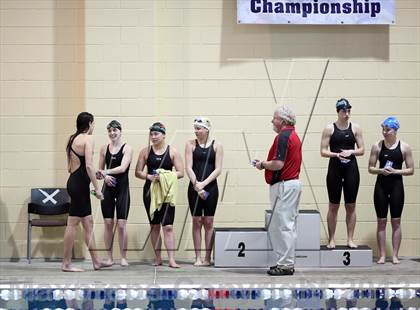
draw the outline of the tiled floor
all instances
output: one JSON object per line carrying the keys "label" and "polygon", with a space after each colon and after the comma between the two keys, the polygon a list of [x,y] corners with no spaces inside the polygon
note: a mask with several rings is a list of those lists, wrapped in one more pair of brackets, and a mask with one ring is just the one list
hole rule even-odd
{"label": "tiled floor", "polygon": [[372,288],[379,287],[420,288],[420,258],[403,258],[400,266],[389,263],[362,268],[335,268],[297,269],[294,276],[280,277],[271,277],[267,275],[265,269],[245,269],[202,267],[193,267],[190,262],[181,262],[182,268],[178,269],[172,269],[166,266],[154,267],[147,262],[137,263],[132,261],[129,267],[123,268],[118,265],[98,271],[93,271],[91,263],[87,261],[75,262],[75,266],[85,268],[86,272],[78,273],[65,273],[60,270],[61,262],[57,261],[52,262],[36,259],[29,265],[25,259],[18,262],[0,261],[0,284],[2,288],[49,287],[53,286],[62,287],[93,287],[97,288],[110,287],[169,287],[180,288],[245,287],[249,286],[257,288],[289,287],[322,288],[332,287],[337,288]]}

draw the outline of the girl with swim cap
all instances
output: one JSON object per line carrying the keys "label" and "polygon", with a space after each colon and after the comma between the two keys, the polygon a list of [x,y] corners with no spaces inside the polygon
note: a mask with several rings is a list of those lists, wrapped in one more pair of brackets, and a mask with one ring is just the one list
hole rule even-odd
{"label": "girl with swim cap", "polygon": [[[135,172],[135,176],[146,181],[143,190],[143,201],[145,206],[151,229],[151,239],[155,255],[155,259],[154,266],[162,265],[161,248],[162,243],[160,234],[161,226],[163,231],[165,245],[168,253],[169,261],[169,267],[176,268],[181,267],[176,262],[174,257],[175,247],[175,240],[173,226],[175,215],[175,206],[172,206],[168,203],[163,203],[160,209],[155,211],[152,218],[150,214],[151,202],[151,186],[152,182],[159,182],[159,176],[156,172],[157,168],[171,171],[175,168],[178,180],[184,176],[184,169],[182,160],[180,154],[174,147],[167,145],[165,141],[166,133],[166,128],[161,122],[155,122],[149,129],[149,137],[151,145],[142,149],[140,152]],[[144,171],[145,166],[147,166],[147,170]]]}
{"label": "girl with swim cap", "polygon": [[[190,180],[188,191],[188,198],[189,206],[192,217],[192,231],[195,254],[195,259],[194,266],[209,266],[211,262],[211,252],[213,245],[213,223],[219,194],[217,182],[217,177],[221,174],[223,158],[223,147],[221,143],[209,139],[211,124],[209,119],[204,117],[199,117],[194,120],[193,126],[196,139],[187,141],[185,149],[185,160],[186,172]],[[205,256],[203,261],[201,255],[201,249],[202,229],[204,226]]]}
{"label": "girl with swim cap", "polygon": [[320,148],[321,156],[329,159],[328,171],[326,181],[329,200],[329,208],[327,216],[329,239],[327,246],[329,248],[336,248],[335,235],[337,220],[337,216],[341,198],[341,194],[343,191],[346,213],[347,237],[347,246],[350,248],[358,248],[353,239],[356,222],[356,200],[358,192],[360,179],[359,171],[356,156],[360,156],[364,154],[364,145],[361,127],[357,124],[349,121],[352,107],[347,99],[342,98],[336,102],[337,119],[334,123],[327,125],[323,131]]}
{"label": "girl with swim cap", "polygon": [[100,179],[104,179],[104,198],[101,202],[101,208],[105,224],[104,237],[105,246],[108,251],[108,257],[106,261],[107,264],[113,264],[113,256],[112,252],[114,236],[114,228],[115,222],[114,217],[116,212],[116,222],[118,233],[118,238],[121,258],[120,265],[124,267],[128,265],[127,256],[127,232],[126,227],[130,204],[129,181],[128,175],[133,152],[131,146],[122,142],[121,134],[122,130],[121,124],[117,120],[112,120],[107,126],[108,136],[110,140],[109,144],[103,145],[100,151],[99,168],[99,172],[96,176]]}
{"label": "girl with swim cap", "polygon": [[[397,138],[397,133],[400,127],[398,120],[394,117],[389,117],[381,123],[383,139],[373,144],[370,155],[368,172],[372,174],[376,174],[377,178],[374,191],[374,202],[377,219],[377,239],[379,251],[379,255],[378,264],[384,264],[386,257],[386,229],[388,210],[389,209],[391,216],[393,254],[392,255],[392,263],[396,264],[400,263],[398,256],[402,236],[401,231],[401,219],[404,203],[404,193],[403,176],[414,175],[414,162],[411,147],[406,143]],[[378,160],[379,162],[379,168],[375,167]],[[405,161],[405,168],[402,167]]]}

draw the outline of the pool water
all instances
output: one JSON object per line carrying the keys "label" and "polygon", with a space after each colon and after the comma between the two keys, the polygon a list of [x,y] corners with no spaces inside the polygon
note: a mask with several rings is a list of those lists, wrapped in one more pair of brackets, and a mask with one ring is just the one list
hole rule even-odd
{"label": "pool water", "polygon": [[55,288],[47,289],[0,289],[0,309],[137,309],[297,309],[416,309],[420,309],[420,289],[403,289],[399,288],[387,289],[382,288],[368,289],[275,289],[269,288],[265,289],[239,288],[215,289],[211,288],[205,289],[164,289],[160,288],[138,289],[123,289],[119,288],[97,289],[59,289]]}

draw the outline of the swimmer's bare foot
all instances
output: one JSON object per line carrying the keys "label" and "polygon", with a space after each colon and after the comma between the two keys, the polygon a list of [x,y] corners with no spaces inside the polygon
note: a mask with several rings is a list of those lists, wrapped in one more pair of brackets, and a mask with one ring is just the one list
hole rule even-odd
{"label": "swimmer's bare foot", "polygon": [[114,263],[113,259],[107,258],[108,259],[103,259],[102,262],[102,264],[105,264],[106,266],[110,266],[114,265]]}
{"label": "swimmer's bare foot", "polygon": [[354,249],[358,247],[358,245],[353,242],[355,241],[349,240],[348,239],[347,245],[348,247]]}
{"label": "swimmer's bare foot", "polygon": [[193,266],[198,267],[202,266],[203,262],[202,262],[201,258],[197,258],[193,265]]}
{"label": "swimmer's bare foot", "polygon": [[180,264],[179,266],[175,261],[169,261],[168,267],[169,266],[171,268],[181,268]]}
{"label": "swimmer's bare foot", "polygon": [[122,267],[126,267],[130,265],[129,264],[126,258],[121,258],[120,264]]}
{"label": "swimmer's bare foot", "polygon": [[334,240],[330,240],[326,247],[329,249],[333,249],[337,246],[336,245]]}
{"label": "swimmer's bare foot", "polygon": [[377,262],[377,264],[385,264],[385,257],[380,257]]}
{"label": "swimmer's bare foot", "polygon": [[160,258],[156,258],[153,263],[152,265],[155,266],[160,266],[164,263],[162,263],[162,259]]}
{"label": "swimmer's bare foot", "polygon": [[211,265],[210,261],[204,260],[201,265],[202,266],[207,267],[205,266],[210,266]]}
{"label": "swimmer's bare foot", "polygon": [[393,264],[400,264],[400,260],[397,258],[399,257],[393,256],[392,261]]}
{"label": "swimmer's bare foot", "polygon": [[102,262],[94,263],[93,264],[94,270],[99,270],[103,268],[110,267],[113,265],[111,264],[105,263],[101,261]]}
{"label": "swimmer's bare foot", "polygon": [[67,265],[63,264],[61,269],[62,269],[63,272],[84,272],[84,269],[73,267],[69,264]]}

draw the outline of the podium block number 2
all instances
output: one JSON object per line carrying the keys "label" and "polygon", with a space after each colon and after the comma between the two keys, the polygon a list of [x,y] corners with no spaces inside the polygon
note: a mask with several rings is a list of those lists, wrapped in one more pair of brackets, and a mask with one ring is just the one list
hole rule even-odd
{"label": "podium block number 2", "polygon": [[345,251],[343,254],[343,256],[345,259],[344,258],[343,263],[345,266],[349,266],[351,262],[351,256],[349,251]]}
{"label": "podium block number 2", "polygon": [[238,253],[238,257],[245,257],[245,252],[244,254],[245,248],[245,243],[243,242],[239,242],[238,247],[239,251]]}

